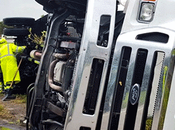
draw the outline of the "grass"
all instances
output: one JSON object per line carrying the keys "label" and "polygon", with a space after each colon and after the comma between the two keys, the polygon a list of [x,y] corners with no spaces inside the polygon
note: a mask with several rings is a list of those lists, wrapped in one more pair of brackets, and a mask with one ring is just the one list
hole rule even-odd
{"label": "grass", "polygon": [[0,130],[13,130],[5,127],[0,126]]}
{"label": "grass", "polygon": [[152,119],[150,118],[151,119],[147,119],[146,122],[145,130],[151,130],[152,123]]}
{"label": "grass", "polygon": [[164,96],[162,107],[161,114],[162,112],[160,119],[160,124],[161,124],[158,129],[161,130],[163,129],[163,125],[165,117],[167,107],[169,95],[169,91],[170,91],[168,87],[165,87],[165,91]]}
{"label": "grass", "polygon": [[4,106],[2,105],[0,105],[0,112],[4,110]]}
{"label": "grass", "polygon": [[18,104],[25,103],[26,103],[27,99],[27,95],[16,95],[16,100],[12,100],[13,102]]}
{"label": "grass", "polygon": [[0,117],[4,119],[12,118],[10,114],[9,116],[9,112],[6,110],[4,105],[0,105]]}

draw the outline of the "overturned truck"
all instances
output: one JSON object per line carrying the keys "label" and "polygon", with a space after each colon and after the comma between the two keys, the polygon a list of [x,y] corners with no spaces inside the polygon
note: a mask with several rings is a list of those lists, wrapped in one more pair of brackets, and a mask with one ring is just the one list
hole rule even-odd
{"label": "overturned truck", "polygon": [[124,11],[119,11],[119,1],[115,0],[51,0],[35,0],[41,4],[48,13],[47,30],[47,35],[35,83],[33,86],[29,86],[28,91],[27,111],[26,115],[27,119],[27,129],[34,130],[124,130],[142,130],[146,129],[159,130],[171,130],[175,129],[175,108],[174,97],[173,92],[175,91],[174,82],[174,56],[175,30],[173,14],[175,9],[175,2],[171,0],[132,0],[126,2]]}

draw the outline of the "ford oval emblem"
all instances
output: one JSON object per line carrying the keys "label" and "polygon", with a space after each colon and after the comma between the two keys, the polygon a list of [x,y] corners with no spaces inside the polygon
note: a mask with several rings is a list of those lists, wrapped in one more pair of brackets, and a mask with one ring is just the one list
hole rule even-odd
{"label": "ford oval emblem", "polygon": [[134,84],[131,89],[130,92],[129,100],[132,105],[135,105],[138,101],[140,94],[140,85],[138,84]]}

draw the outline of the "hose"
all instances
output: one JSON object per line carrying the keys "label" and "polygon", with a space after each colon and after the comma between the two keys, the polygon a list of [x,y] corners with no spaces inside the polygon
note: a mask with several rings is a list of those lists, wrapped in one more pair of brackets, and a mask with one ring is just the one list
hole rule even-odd
{"label": "hose", "polygon": [[59,60],[57,60],[59,59],[55,60],[52,62],[51,63],[49,67],[48,80],[48,82],[51,88],[57,91],[62,92],[63,92],[63,90],[61,86],[55,85],[53,82],[53,78],[54,74],[53,71],[54,73],[54,68],[56,64]]}

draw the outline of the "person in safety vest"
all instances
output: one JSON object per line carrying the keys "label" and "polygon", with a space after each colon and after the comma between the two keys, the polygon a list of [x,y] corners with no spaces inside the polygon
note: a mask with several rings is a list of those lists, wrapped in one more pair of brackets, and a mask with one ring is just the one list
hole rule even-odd
{"label": "person in safety vest", "polygon": [[22,53],[26,46],[18,46],[13,43],[7,43],[6,39],[5,38],[1,38],[0,41],[0,58],[1,68],[3,76],[4,90],[6,95],[5,96],[3,100],[9,99],[13,98],[14,100],[15,96],[12,96],[12,92],[13,88],[12,85],[10,88],[11,83],[13,82],[15,84],[19,83],[21,81],[20,76],[18,69],[16,55],[18,53]]}

